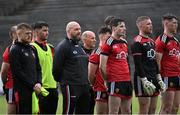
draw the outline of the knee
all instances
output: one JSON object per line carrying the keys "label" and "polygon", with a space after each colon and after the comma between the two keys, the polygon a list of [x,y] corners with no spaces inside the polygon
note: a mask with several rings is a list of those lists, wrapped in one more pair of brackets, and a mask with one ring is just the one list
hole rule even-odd
{"label": "knee", "polygon": [[171,114],[172,106],[171,104],[167,104],[163,106],[165,107],[162,108],[162,111],[165,111],[163,113],[169,114],[170,112]]}
{"label": "knee", "polygon": [[140,114],[148,114],[149,108],[149,104],[145,103],[141,103],[140,105],[140,109],[139,107],[140,110],[139,110]]}
{"label": "knee", "polygon": [[125,110],[121,110],[121,114],[131,114],[131,109],[123,109]]}
{"label": "knee", "polygon": [[177,114],[179,108],[179,104],[174,104],[172,108],[172,112],[173,114]]}
{"label": "knee", "polygon": [[152,107],[154,108],[150,108],[148,114],[155,114],[156,108],[157,107]]}

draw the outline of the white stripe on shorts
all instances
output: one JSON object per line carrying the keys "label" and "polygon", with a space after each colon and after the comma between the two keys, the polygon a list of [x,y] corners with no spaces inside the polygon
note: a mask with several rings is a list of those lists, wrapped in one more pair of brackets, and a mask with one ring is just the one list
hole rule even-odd
{"label": "white stripe on shorts", "polygon": [[97,95],[96,99],[99,100],[101,96],[101,91],[97,91]]}
{"label": "white stripe on shorts", "polygon": [[8,94],[8,99],[9,97],[8,103],[12,103],[13,101],[13,88],[10,88]]}
{"label": "white stripe on shorts", "polygon": [[167,87],[168,87],[168,77],[164,77],[164,82]]}
{"label": "white stripe on shorts", "polygon": [[66,114],[69,114],[70,102],[70,94],[69,85],[66,86],[67,98],[67,103]]}
{"label": "white stripe on shorts", "polygon": [[142,95],[142,90],[140,77],[141,76],[137,76],[137,81],[138,91],[138,95]]}
{"label": "white stripe on shorts", "polygon": [[111,82],[110,86],[111,84],[110,89],[111,87],[110,94],[113,95],[114,94],[115,82]]}

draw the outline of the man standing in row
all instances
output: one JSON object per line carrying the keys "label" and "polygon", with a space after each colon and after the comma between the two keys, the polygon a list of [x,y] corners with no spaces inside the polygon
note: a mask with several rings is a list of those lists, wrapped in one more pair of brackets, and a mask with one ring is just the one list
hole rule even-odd
{"label": "man standing in row", "polygon": [[109,114],[118,114],[119,112],[119,108],[121,108],[121,113],[124,114],[130,114],[131,112],[130,105],[131,107],[132,87],[130,74],[127,57],[128,55],[128,48],[126,39],[126,30],[125,21],[121,19],[117,18],[111,20],[112,36],[102,45],[101,49],[100,60],[100,68],[102,75],[103,78],[107,84],[109,95],[108,105],[109,109]]}
{"label": "man standing in row", "polygon": [[94,98],[96,102],[96,114],[108,114],[108,97],[107,88],[104,84],[104,81],[102,77],[99,69],[99,65],[101,49],[100,47],[102,46],[111,35],[111,30],[107,27],[101,27],[99,31],[98,30],[99,41],[100,39],[99,47],[93,51],[89,58],[88,71],[88,77],[91,84],[94,92],[95,94]]}
{"label": "man standing in row", "polygon": [[9,51],[12,45],[17,39],[17,33],[16,35],[17,26],[12,26],[10,31],[9,34],[9,35],[12,40],[12,44],[11,44],[8,46],[3,54],[3,62],[1,68],[1,75],[5,92],[6,96],[7,104],[7,113],[10,114],[15,114],[16,112],[15,98],[13,86],[13,82],[12,73],[10,68],[9,59]]}
{"label": "man standing in row", "polygon": [[137,26],[139,30],[139,35],[138,35],[134,38],[134,42],[131,48],[135,66],[134,78],[134,82],[135,94],[137,98],[138,96],[139,106],[139,114],[155,114],[157,102],[157,98],[159,94],[159,90],[165,91],[166,89],[165,85],[162,80],[158,70],[156,59],[155,46],[155,42],[150,38],[150,34],[152,34],[152,22],[150,18],[146,16],[141,16],[137,18],[136,23]]}
{"label": "man standing in row", "polygon": [[176,16],[171,14],[167,14],[162,17],[162,22],[164,29],[164,33],[157,38],[156,43],[157,61],[159,69],[164,82],[165,83],[167,87],[167,91],[162,94],[162,102],[160,114],[177,114],[179,108],[180,102],[180,56],[180,44],[178,40],[175,36],[175,35],[177,32],[178,24],[178,20]]}
{"label": "man standing in row", "polygon": [[87,55],[79,44],[80,39],[81,35],[81,28],[80,26],[77,22],[73,21],[67,24],[66,29],[67,36],[63,41],[59,43],[55,49],[55,53],[53,65],[53,74],[56,81],[60,82],[62,94],[63,96],[63,114],[74,114],[72,113],[79,114],[88,114],[89,110],[90,102],[89,103],[90,98],[89,85],[88,78],[87,65],[88,57]]}
{"label": "man standing in row", "polygon": [[41,71],[40,66],[38,63],[37,57],[35,55],[34,50],[30,45],[31,40],[32,42],[32,30],[31,26],[25,23],[21,23],[17,25],[17,33],[18,41],[13,44],[10,49],[9,60],[13,78],[15,95],[15,101],[17,105],[17,113],[20,114],[31,114],[32,112],[32,94],[34,90],[38,95],[41,91]]}
{"label": "man standing in row", "polygon": [[39,104],[40,114],[56,114],[57,107],[58,103],[58,94],[56,81],[55,81],[52,73],[53,61],[54,49],[51,44],[50,46],[47,42],[47,40],[49,33],[49,27],[47,23],[43,21],[38,21],[33,25],[34,33],[34,43],[32,43],[33,46],[35,50],[35,54],[37,55],[41,69],[42,77],[42,87],[46,89],[49,93],[49,95],[45,97],[46,96],[40,95],[39,98]]}
{"label": "man standing in row", "polygon": [[[82,33],[81,39],[83,43],[83,44],[82,46],[84,50],[88,56],[89,57],[90,56],[92,52],[95,47],[96,43],[96,37],[94,32],[90,31],[86,31]],[[89,114],[94,114],[95,101],[94,98],[94,94],[91,84],[90,87],[90,98],[91,96],[90,101],[90,107]],[[88,65],[88,62],[87,63]]]}

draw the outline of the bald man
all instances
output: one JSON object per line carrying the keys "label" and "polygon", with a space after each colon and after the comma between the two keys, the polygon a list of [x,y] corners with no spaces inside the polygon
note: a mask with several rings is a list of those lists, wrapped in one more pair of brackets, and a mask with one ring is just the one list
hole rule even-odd
{"label": "bald man", "polygon": [[95,47],[96,43],[96,37],[94,32],[90,31],[86,31],[82,33],[81,39],[83,43],[83,48],[85,51],[87,55],[90,55],[92,51]]}
{"label": "bald man", "polygon": [[88,114],[89,110],[90,102],[89,103],[90,98],[88,77],[87,66],[88,57],[81,46],[79,44],[80,39],[81,35],[81,29],[80,25],[76,22],[72,21],[67,24],[66,28],[66,32],[67,36],[64,40],[59,43],[55,49],[54,59],[53,66],[53,73],[54,77],[57,82],[60,82],[62,94],[63,96],[63,114],[74,114],[72,113],[79,114]]}
{"label": "bald man", "polygon": [[[82,47],[83,47],[84,50],[88,56],[89,57],[90,56],[92,52],[95,47],[96,43],[96,37],[94,32],[92,31],[91,31],[87,30],[89,31],[84,31],[82,34],[81,39],[83,43]],[[91,86],[90,88],[90,97],[91,95],[90,102],[90,107],[89,114],[94,114],[94,109],[95,103],[94,96],[95,98],[94,92]],[[87,63],[88,65],[88,62]]]}

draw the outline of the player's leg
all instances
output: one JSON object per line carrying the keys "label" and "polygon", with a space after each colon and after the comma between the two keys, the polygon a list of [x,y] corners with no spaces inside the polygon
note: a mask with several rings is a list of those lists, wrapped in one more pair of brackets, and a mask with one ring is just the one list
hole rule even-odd
{"label": "player's leg", "polygon": [[123,82],[119,82],[119,87],[120,89],[119,93],[121,96],[121,114],[131,114],[131,110],[132,98],[131,100],[132,96],[132,85],[131,81],[121,81]]}
{"label": "player's leg", "polygon": [[172,109],[173,103],[175,92],[173,91],[167,91],[163,93],[162,96],[162,102],[160,114],[170,114]]}
{"label": "player's leg", "polygon": [[108,99],[109,115],[110,114],[118,114],[121,103],[121,98],[119,97],[110,95]]}
{"label": "player's leg", "polygon": [[108,102],[107,104],[108,100],[108,96],[107,92],[105,92],[97,91],[95,95],[96,97],[96,105],[95,103],[96,107],[96,114],[108,114]]}
{"label": "player's leg", "polygon": [[138,97],[139,105],[139,114],[148,114],[150,103],[150,97]]}
{"label": "player's leg", "polygon": [[15,99],[15,95],[13,89],[14,88],[9,88],[11,89],[4,89],[7,91],[5,91],[7,103],[7,113],[10,114],[15,114],[16,112],[16,108]]}
{"label": "player's leg", "polygon": [[121,104],[121,99],[118,95],[120,94],[118,94],[119,92],[119,88],[117,84],[117,82],[109,82],[107,83],[108,87],[108,91],[109,95],[108,100],[108,106],[109,110],[108,108],[109,114],[118,114],[119,113],[119,109]]}
{"label": "player's leg", "polygon": [[131,98],[129,99],[121,99],[121,114],[130,114],[131,112],[131,102],[132,102]]}
{"label": "player's leg", "polygon": [[174,100],[173,104],[171,114],[177,114],[180,104],[180,90],[178,90],[176,91],[175,92]]}
{"label": "player's leg", "polygon": [[148,114],[155,114],[157,105],[158,96],[153,96],[155,97],[150,97],[150,103],[149,110]]}
{"label": "player's leg", "polygon": [[96,101],[96,114],[108,114],[108,106],[107,102],[103,101]]}

